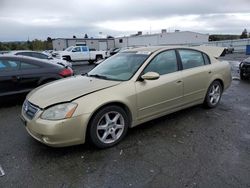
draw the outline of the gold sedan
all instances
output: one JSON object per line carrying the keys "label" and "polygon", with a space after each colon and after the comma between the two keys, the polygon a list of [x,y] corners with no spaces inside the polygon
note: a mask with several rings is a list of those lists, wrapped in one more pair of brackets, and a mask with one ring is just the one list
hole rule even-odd
{"label": "gold sedan", "polygon": [[109,58],[85,75],[80,75],[50,83],[42,86],[29,93],[22,107],[22,119],[29,134],[37,140],[49,146],[59,147],[85,143],[86,137],[96,146],[100,148],[110,147],[116,144],[122,140],[126,134],[128,129],[142,123],[191,106],[203,103],[207,107],[212,108],[217,106],[221,98],[222,92],[230,86],[231,80],[230,65],[226,62],[220,62],[216,58],[222,52],[220,48],[204,47],[175,47],[147,47],[127,50]]}

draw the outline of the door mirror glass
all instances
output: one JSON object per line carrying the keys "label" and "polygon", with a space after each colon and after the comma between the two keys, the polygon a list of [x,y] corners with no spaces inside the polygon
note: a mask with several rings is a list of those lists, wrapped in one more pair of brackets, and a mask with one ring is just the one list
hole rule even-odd
{"label": "door mirror glass", "polygon": [[140,77],[144,80],[156,80],[160,77],[159,73],[155,72],[148,72],[146,73]]}

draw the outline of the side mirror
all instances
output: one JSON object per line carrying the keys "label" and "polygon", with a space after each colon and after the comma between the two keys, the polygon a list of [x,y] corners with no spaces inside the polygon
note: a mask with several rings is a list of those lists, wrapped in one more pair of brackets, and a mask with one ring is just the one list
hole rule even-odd
{"label": "side mirror", "polygon": [[160,77],[159,73],[155,72],[148,72],[146,73],[140,77],[144,80],[156,80]]}
{"label": "side mirror", "polygon": [[76,52],[76,50],[74,49],[72,49],[72,52]]}

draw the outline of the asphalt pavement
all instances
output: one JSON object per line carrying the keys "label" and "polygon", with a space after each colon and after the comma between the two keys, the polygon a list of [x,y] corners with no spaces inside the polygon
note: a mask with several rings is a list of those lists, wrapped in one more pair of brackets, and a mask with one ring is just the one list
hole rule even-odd
{"label": "asphalt pavement", "polygon": [[[250,81],[242,81],[238,79],[237,62],[241,59],[236,59],[232,56],[226,56],[231,62],[234,79],[230,88],[223,94],[220,105],[216,109],[207,110],[201,106],[197,106],[145,123],[130,130],[124,140],[118,145],[109,149],[99,150],[87,144],[64,148],[54,148],[48,147],[38,142],[29,136],[19,118],[22,102],[26,96],[7,97],[1,100],[0,105],[0,187],[87,187],[113,187],[117,188],[128,187],[196,187],[208,188],[215,187],[222,188],[233,187],[250,187]],[[75,72],[80,73],[88,72],[93,66],[83,64],[74,67]]]}

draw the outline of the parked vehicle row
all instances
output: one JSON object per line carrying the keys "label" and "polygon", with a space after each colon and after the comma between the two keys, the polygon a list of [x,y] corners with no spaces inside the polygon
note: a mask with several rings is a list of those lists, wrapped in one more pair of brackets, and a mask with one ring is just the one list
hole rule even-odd
{"label": "parked vehicle row", "polygon": [[18,50],[20,51],[12,51],[8,53],[11,55],[20,55],[25,56],[32,57],[44,60],[47,60],[51,62],[52,63],[60,64],[65,66],[72,67],[72,64],[71,63],[64,60],[59,59],[51,57],[53,56],[47,53],[34,51],[22,50],[24,51]]}
{"label": "parked vehicle row", "polygon": [[142,123],[191,106],[203,103],[207,108],[214,108],[219,104],[222,94],[230,85],[231,81],[231,74],[229,62],[221,62],[216,59],[224,49],[215,48],[215,50],[204,46],[200,48],[184,47],[150,47],[130,49],[107,59],[87,74],[75,76],[67,79],[59,80],[50,84],[41,86],[29,93],[22,107],[22,119],[29,134],[34,138],[42,143],[50,146],[59,147],[85,143],[86,137],[96,146],[100,148],[105,148],[110,147],[118,143],[123,139],[127,132],[128,128],[134,127]]}
{"label": "parked vehicle row", "polygon": [[13,95],[13,94],[26,93],[39,86],[46,83],[63,78],[68,77],[73,75],[73,72],[71,68],[58,64],[51,63],[47,61],[36,58],[22,56],[14,55],[0,55],[0,96]]}

